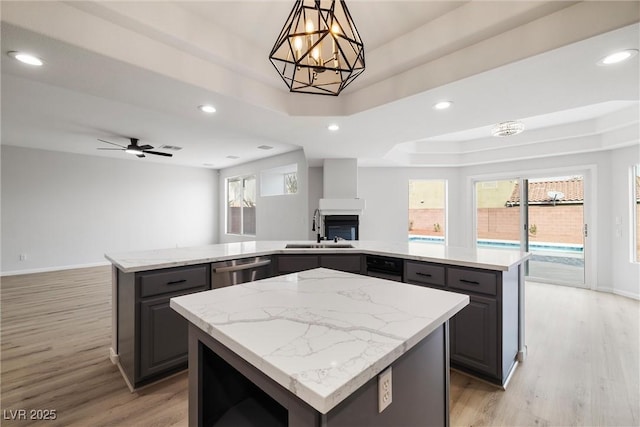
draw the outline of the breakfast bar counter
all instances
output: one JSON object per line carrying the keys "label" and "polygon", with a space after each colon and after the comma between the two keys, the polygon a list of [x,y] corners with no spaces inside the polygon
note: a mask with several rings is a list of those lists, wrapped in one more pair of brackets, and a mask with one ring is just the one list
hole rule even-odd
{"label": "breakfast bar counter", "polygon": [[450,321],[450,366],[505,388],[518,362],[522,362],[526,356],[524,321],[524,262],[529,256],[527,252],[479,248],[467,248],[407,242],[360,241],[322,242],[249,241],[202,246],[106,254],[113,266],[113,335],[110,359],[119,367],[127,384],[132,391],[185,369],[188,361],[188,322],[170,307],[169,299],[233,285],[320,268],[399,281],[418,286],[468,295],[471,302]]}
{"label": "breakfast bar counter", "polygon": [[[189,425],[297,425],[301,426],[394,425],[448,425],[448,320],[469,303],[469,296],[320,268],[173,298],[169,305],[189,321],[189,385]],[[391,367],[388,407],[379,412],[378,375]],[[245,414],[260,414],[260,420],[253,424]]]}

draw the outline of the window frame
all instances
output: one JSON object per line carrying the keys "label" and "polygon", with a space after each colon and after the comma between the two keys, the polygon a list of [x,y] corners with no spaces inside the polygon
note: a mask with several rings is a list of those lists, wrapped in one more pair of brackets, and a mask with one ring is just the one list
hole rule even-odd
{"label": "window frame", "polygon": [[[640,263],[640,223],[639,225],[640,217],[640,178],[640,163],[631,166],[630,171],[630,232],[630,255],[632,263]],[[620,224],[616,224],[616,227],[620,227]]]}
{"label": "window frame", "polygon": [[231,182],[241,181],[242,183],[241,200],[246,201],[246,181],[250,180],[254,180],[254,193],[253,208],[257,210],[258,186],[257,178],[256,174],[248,174],[239,176],[227,177],[225,180],[225,235],[246,236],[256,236],[256,218],[254,213],[253,229],[253,233],[245,232],[245,210],[249,206],[240,206],[240,228],[239,232],[230,231],[229,222],[230,208],[233,206],[229,206],[230,202],[230,192],[229,188]]}

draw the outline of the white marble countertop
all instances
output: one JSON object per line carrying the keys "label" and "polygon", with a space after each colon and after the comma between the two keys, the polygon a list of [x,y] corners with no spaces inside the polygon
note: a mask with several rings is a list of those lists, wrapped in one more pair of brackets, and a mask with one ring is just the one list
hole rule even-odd
{"label": "white marble countertop", "polygon": [[469,303],[469,296],[321,268],[179,297],[171,299],[170,306],[191,322],[320,412],[325,414],[361,386],[379,373]]}
{"label": "white marble countertop", "polygon": [[287,243],[306,244],[316,243],[311,241],[248,241],[195,247],[173,248],[109,254],[104,255],[110,262],[122,271],[126,273],[197,264],[247,257],[265,255],[295,253],[359,253],[379,255],[477,268],[504,271],[524,261],[530,254],[515,250],[459,247],[411,242],[355,241],[343,241],[339,244],[351,244],[355,248],[332,248],[286,249]]}

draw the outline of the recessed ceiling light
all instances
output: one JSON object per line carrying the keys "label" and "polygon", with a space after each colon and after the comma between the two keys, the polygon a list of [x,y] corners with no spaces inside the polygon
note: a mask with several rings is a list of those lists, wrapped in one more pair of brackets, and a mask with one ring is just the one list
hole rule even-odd
{"label": "recessed ceiling light", "polygon": [[256,148],[263,150],[268,150],[273,149],[273,147],[268,145],[261,145]]}
{"label": "recessed ceiling light", "polygon": [[203,166],[207,167],[211,167],[215,165],[211,163],[203,163]]}
{"label": "recessed ceiling light", "polygon": [[31,54],[15,51],[11,51],[7,53],[11,57],[23,63],[34,66],[43,66],[43,61],[39,58]]}
{"label": "recessed ceiling light", "polygon": [[449,101],[441,101],[433,105],[433,108],[437,110],[444,110],[449,108],[452,106],[453,102]]}
{"label": "recessed ceiling light", "polygon": [[207,104],[205,105],[201,105],[198,107],[202,112],[206,113],[211,114],[216,112],[216,108],[214,106]]}
{"label": "recessed ceiling light", "polygon": [[611,65],[619,63],[629,59],[634,56],[638,53],[638,49],[628,49],[616,52],[615,52],[601,59],[598,63],[598,65]]}
{"label": "recessed ceiling light", "polygon": [[497,124],[492,128],[491,133],[492,136],[503,137],[515,135],[523,132],[524,128],[524,124],[520,122],[514,121],[506,121]]}
{"label": "recessed ceiling light", "polygon": [[236,160],[234,159],[239,159],[240,157],[233,155],[228,155],[230,156],[226,156],[226,158]]}
{"label": "recessed ceiling light", "polygon": [[334,132],[339,130],[340,129],[339,125],[335,124],[331,124],[326,128],[330,131]]}

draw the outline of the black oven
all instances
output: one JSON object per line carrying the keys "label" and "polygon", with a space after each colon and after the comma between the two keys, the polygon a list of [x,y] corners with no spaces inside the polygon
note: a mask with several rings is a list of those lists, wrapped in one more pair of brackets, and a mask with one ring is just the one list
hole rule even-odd
{"label": "black oven", "polygon": [[337,238],[347,240],[359,240],[359,220],[358,215],[328,215],[324,217],[325,231],[325,238],[328,240],[333,240]]}

